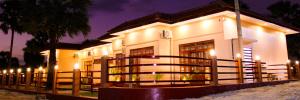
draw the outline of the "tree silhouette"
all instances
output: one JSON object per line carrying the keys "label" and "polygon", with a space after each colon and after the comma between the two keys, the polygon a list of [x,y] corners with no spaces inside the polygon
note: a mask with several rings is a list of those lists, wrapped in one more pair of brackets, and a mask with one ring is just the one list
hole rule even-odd
{"label": "tree silhouette", "polygon": [[[15,32],[20,33],[22,33],[22,28],[20,24],[20,21],[22,17],[21,14],[22,4],[20,0],[3,0],[1,1],[0,2],[0,9],[2,9],[1,13],[0,14],[0,29],[6,34],[8,34],[9,30],[11,31],[11,36],[10,49],[8,58],[11,58],[12,56],[14,38]],[[8,59],[8,65],[6,65],[8,68],[9,70],[12,63],[12,59]]]}
{"label": "tree silhouette", "polygon": [[[6,51],[1,51],[0,54],[0,65],[1,69],[7,69],[9,63],[10,53]],[[16,57],[12,57],[11,60],[11,66],[12,68],[16,68],[19,67],[19,61]]]}
{"label": "tree silhouette", "polygon": [[63,37],[68,35],[68,36],[72,37],[79,34],[87,35],[90,30],[90,27],[88,23],[88,7],[90,4],[90,0],[24,0],[27,1],[23,3],[25,7],[24,6],[23,12],[24,18],[22,18],[22,23],[26,32],[30,34],[36,34],[40,32],[46,33],[49,37],[50,45],[49,43],[50,49],[50,54],[47,79],[47,88],[50,89],[52,88],[53,75],[54,67],[56,64],[56,45],[58,44],[59,38]]}
{"label": "tree silhouette", "polygon": [[48,37],[47,34],[43,33],[39,33],[35,35],[34,34],[34,38],[26,42],[26,47],[22,50],[24,51],[24,55],[23,58],[24,56],[25,65],[27,66],[34,67],[32,68],[40,66],[44,64],[44,57],[39,53],[43,50],[49,45],[48,41]]}

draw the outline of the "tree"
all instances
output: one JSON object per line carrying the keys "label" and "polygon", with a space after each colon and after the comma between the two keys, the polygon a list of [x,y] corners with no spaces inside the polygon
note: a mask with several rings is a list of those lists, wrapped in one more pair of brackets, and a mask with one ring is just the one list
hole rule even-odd
{"label": "tree", "polygon": [[[290,24],[296,27],[300,28],[300,5],[295,3],[295,4],[288,0],[283,0],[278,2],[277,2],[271,5],[267,8],[271,13],[269,16],[271,17],[279,20]],[[300,39],[300,34],[293,34],[287,36],[287,44],[289,56],[289,59],[296,60],[300,58]]]}
{"label": "tree", "polygon": [[8,68],[9,70],[12,64],[12,57],[13,45],[15,32],[20,33],[22,33],[22,28],[20,24],[20,20],[22,17],[20,12],[22,8],[22,4],[20,0],[2,0],[4,1],[0,2],[0,7],[2,10],[1,14],[0,15],[0,20],[1,24],[0,25],[0,29],[6,34],[8,34],[9,29],[10,30],[12,35],[11,37],[10,48],[8,59]]}
{"label": "tree", "polygon": [[49,37],[50,45],[50,53],[47,80],[47,89],[51,89],[52,85],[53,77],[54,66],[56,65],[56,46],[60,38],[67,35],[71,37],[72,37],[79,34],[87,35],[90,30],[90,27],[88,23],[88,7],[90,4],[90,0],[25,0],[24,4],[25,6],[22,12],[23,12],[24,17],[22,20],[22,25],[23,25],[26,32],[33,35],[40,32],[46,33]]}
{"label": "tree", "polygon": [[39,53],[46,48],[49,43],[48,42],[48,38],[47,34],[43,33],[39,33],[37,34],[33,37],[34,38],[26,42],[26,47],[23,49],[24,53],[24,58],[25,64],[26,66],[35,67],[40,66],[44,64],[44,57]]}
{"label": "tree", "polygon": [[[9,58],[10,54],[10,53],[5,51],[1,51],[0,54],[0,65],[1,69],[5,69],[8,67],[10,56]],[[11,66],[12,68],[16,68],[19,67],[19,62],[18,58],[14,57],[12,57],[11,60]]]}

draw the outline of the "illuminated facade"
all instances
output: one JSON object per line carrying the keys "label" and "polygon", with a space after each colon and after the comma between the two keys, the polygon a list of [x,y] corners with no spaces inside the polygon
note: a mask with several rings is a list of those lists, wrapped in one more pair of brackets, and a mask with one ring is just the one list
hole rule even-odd
{"label": "illuminated facade", "polygon": [[[124,23],[109,31],[97,41],[102,44],[97,45],[87,46],[83,48],[64,49],[64,48],[57,49],[57,63],[60,68],[59,71],[70,71],[73,69],[73,65],[77,63],[80,65],[80,69],[86,71],[96,71],[101,69],[101,57],[105,55],[115,58],[117,57],[163,55],[186,56],[204,58],[209,58],[209,50],[214,49],[216,52],[216,56],[220,59],[235,59],[235,55],[237,54],[237,31],[235,19],[235,14],[232,8],[228,7],[218,7],[221,5],[211,5],[202,8],[190,10],[174,14],[167,14],[157,13]],[[266,67],[273,67],[267,65],[281,64],[285,64],[288,59],[288,56],[286,42],[286,35],[291,34],[298,33],[297,29],[275,22],[251,12],[241,11],[244,54],[243,58],[251,61],[254,60],[255,56],[260,56],[261,60],[266,63]],[[158,70],[162,71],[171,69],[168,67],[158,67],[152,68],[137,69],[140,71]],[[166,59],[161,59],[156,62],[170,62],[191,63],[191,61]],[[43,54],[48,57],[48,51],[44,51]],[[92,76],[100,76],[100,73],[96,74],[92,74]],[[179,70],[189,70],[183,67]],[[204,72],[207,69],[197,69]],[[91,76],[87,72],[86,76]],[[171,78],[166,76],[163,78]],[[114,63],[115,66],[118,63]]]}

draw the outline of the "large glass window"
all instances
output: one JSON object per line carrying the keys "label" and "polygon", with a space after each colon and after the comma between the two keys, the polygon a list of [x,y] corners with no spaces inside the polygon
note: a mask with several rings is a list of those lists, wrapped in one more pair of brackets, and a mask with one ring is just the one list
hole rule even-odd
{"label": "large glass window", "polygon": [[[210,58],[209,51],[209,50],[214,49],[214,41],[212,40],[208,40],[210,41],[203,41],[191,43],[184,44],[180,44],[179,47],[179,55],[181,56],[188,57],[205,58]],[[204,66],[210,66],[210,62],[207,60],[200,59],[196,59],[183,58],[181,59],[180,60],[181,65],[182,64],[199,65],[204,67],[182,66],[180,67],[180,71],[183,72],[187,72],[204,73],[206,69]],[[187,74],[179,76],[184,80],[206,80],[205,75],[205,74]],[[204,81],[202,82],[197,82],[197,84],[205,84],[205,82]]]}

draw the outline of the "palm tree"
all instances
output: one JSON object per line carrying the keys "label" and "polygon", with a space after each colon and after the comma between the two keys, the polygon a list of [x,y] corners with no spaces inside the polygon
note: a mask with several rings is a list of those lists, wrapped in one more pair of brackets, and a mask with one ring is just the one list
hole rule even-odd
{"label": "palm tree", "polygon": [[9,63],[8,62],[10,58],[11,60],[11,67],[16,67],[14,68],[19,67],[19,62],[18,58],[14,57],[10,57],[10,53],[5,51],[1,51],[0,54],[0,65],[1,69],[6,69]]}
{"label": "palm tree", "polygon": [[25,6],[22,12],[23,12],[24,17],[22,20],[22,25],[23,25],[26,32],[33,35],[40,32],[46,33],[49,37],[50,42],[50,53],[47,80],[47,89],[51,89],[52,85],[53,77],[54,66],[56,65],[56,46],[60,38],[64,36],[68,36],[72,37],[79,34],[87,35],[90,30],[90,27],[88,23],[88,7],[90,4],[90,0],[25,0],[24,4]]}
{"label": "palm tree", "polygon": [[[290,24],[296,27],[300,28],[300,5],[295,3],[294,5],[291,1],[286,0],[282,0],[280,1],[275,3],[271,5],[267,8],[271,13],[269,16],[282,21]],[[288,49],[289,59],[293,60],[297,60],[300,59],[300,42],[299,37],[300,39],[300,34],[293,34],[291,35],[287,35],[287,45]]]}
{"label": "palm tree", "polygon": [[22,29],[20,23],[21,16],[20,11],[22,7],[21,6],[21,2],[18,0],[4,0],[0,2],[0,7],[2,10],[2,11],[0,15],[0,28],[5,34],[9,34],[8,33],[10,29],[12,35],[11,36],[10,47],[8,63],[7,68],[10,69],[12,60],[11,57],[12,57],[13,45],[15,32],[20,33],[22,33]]}

